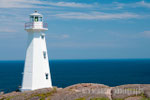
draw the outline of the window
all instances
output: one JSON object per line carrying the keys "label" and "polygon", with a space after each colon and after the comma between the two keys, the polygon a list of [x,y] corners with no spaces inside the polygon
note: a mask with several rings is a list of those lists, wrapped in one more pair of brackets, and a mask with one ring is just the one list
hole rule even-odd
{"label": "window", "polygon": [[46,78],[47,80],[48,78],[48,73],[45,74]]}
{"label": "window", "polygon": [[30,19],[31,22],[35,21],[34,20],[34,16],[31,16]]}
{"label": "window", "polygon": [[35,17],[35,22],[38,22],[38,17]]}
{"label": "window", "polygon": [[44,39],[44,35],[41,35],[41,38]]}
{"label": "window", "polygon": [[40,21],[42,22],[42,17],[40,17]]}
{"label": "window", "polygon": [[44,50],[43,55],[44,59],[46,59],[46,52]]}

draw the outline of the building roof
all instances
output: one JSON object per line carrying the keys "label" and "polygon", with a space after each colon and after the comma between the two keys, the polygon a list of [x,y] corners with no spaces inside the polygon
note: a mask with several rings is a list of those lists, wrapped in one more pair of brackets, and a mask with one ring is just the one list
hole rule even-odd
{"label": "building roof", "polygon": [[36,10],[34,13],[30,14],[30,16],[41,16],[42,18],[43,15],[38,13]]}

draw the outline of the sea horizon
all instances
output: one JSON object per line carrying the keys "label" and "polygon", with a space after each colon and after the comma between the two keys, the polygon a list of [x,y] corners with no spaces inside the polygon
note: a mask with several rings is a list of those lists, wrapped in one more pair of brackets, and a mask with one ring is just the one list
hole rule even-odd
{"label": "sea horizon", "polygon": [[[49,59],[49,61],[56,61],[59,60],[57,61],[64,60],[150,60],[150,58],[107,58],[105,59]],[[1,61],[26,61],[24,60],[0,60]]]}
{"label": "sea horizon", "polygon": [[[85,59],[83,60],[49,60],[51,74],[53,86],[61,87],[63,88],[72,85],[80,83],[93,83],[104,84],[110,86],[115,86],[127,84],[150,84],[150,59],[103,59],[89,60]],[[1,67],[0,74],[1,79],[0,82],[0,91],[9,92],[14,91],[19,87],[17,86],[21,86],[22,80],[22,74],[24,67],[24,60],[20,60],[16,61],[17,60],[13,61],[0,61],[0,69]]]}

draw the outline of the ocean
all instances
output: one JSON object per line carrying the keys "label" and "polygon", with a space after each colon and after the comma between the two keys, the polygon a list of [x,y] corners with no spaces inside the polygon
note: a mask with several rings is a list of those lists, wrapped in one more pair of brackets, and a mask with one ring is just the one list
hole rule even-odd
{"label": "ocean", "polygon": [[[110,86],[114,86],[126,84],[150,84],[150,59],[123,59],[121,60],[117,59],[113,60],[109,59],[111,60],[50,60],[50,65],[52,81],[53,86],[61,87],[63,88],[74,84],[81,83],[97,83],[104,84]],[[24,61],[0,61],[0,91],[9,92],[14,91],[19,87],[17,86],[21,86],[22,78],[22,74],[24,66]]]}

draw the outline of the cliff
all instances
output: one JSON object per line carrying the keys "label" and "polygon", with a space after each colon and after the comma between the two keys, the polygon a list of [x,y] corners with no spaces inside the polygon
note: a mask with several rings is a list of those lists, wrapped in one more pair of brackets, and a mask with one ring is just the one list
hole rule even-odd
{"label": "cliff", "polygon": [[0,96],[0,100],[150,100],[150,84],[135,84],[123,85],[114,87],[110,87],[102,84],[82,83],[84,84],[78,84],[74,85],[64,88],[56,88],[58,87],[51,88],[39,89],[39,90],[24,92],[13,92],[5,94],[1,94]]}

